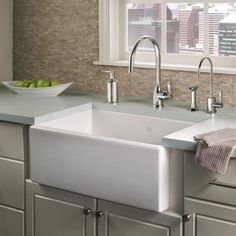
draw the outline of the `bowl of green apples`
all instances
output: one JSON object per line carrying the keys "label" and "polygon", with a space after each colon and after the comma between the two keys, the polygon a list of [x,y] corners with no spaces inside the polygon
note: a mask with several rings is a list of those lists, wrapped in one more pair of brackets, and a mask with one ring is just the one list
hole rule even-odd
{"label": "bowl of green apples", "polygon": [[73,83],[63,83],[63,84],[56,80],[52,80],[52,81],[45,79],[42,79],[38,80],[28,80],[8,81],[3,81],[2,84],[6,86],[9,89],[17,94],[26,96],[43,97],[53,97],[57,96],[70,86]]}

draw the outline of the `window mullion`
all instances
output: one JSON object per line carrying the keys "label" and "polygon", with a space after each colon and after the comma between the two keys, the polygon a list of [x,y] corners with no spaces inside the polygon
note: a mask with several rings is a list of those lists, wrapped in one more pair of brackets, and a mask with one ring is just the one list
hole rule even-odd
{"label": "window mullion", "polygon": [[204,1],[204,27],[203,25],[204,29],[204,55],[207,56],[209,55],[209,18],[208,9],[209,3],[208,1]]}
{"label": "window mullion", "polygon": [[100,0],[99,3],[99,23],[100,27],[99,32],[99,60],[102,61],[108,61],[109,59],[110,44],[109,43],[109,33],[110,35],[109,28],[109,21],[109,0]]}
{"label": "window mullion", "polygon": [[162,3],[162,54],[165,55],[167,51],[167,35],[166,31],[167,33],[166,17],[166,3],[164,0],[160,3]]}

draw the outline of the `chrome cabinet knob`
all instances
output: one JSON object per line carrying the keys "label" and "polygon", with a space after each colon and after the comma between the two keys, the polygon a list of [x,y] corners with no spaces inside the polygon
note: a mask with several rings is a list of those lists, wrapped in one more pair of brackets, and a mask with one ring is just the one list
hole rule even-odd
{"label": "chrome cabinet knob", "polygon": [[95,214],[96,217],[99,218],[103,216],[103,212],[101,211],[96,211]]}
{"label": "chrome cabinet knob", "polygon": [[183,217],[182,217],[184,222],[189,222],[192,216],[191,214],[184,214]]}
{"label": "chrome cabinet knob", "polygon": [[90,214],[91,214],[92,211],[90,210],[92,209],[86,208],[83,210],[83,214],[86,216]]}

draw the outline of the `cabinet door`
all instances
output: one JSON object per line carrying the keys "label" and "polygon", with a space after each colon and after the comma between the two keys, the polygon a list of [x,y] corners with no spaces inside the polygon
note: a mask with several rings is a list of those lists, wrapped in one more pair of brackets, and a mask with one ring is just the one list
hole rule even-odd
{"label": "cabinet door", "polygon": [[94,235],[95,230],[94,225],[94,218],[93,214],[85,215],[83,210],[88,209],[95,210],[95,200],[91,198],[43,186],[27,181],[27,201],[26,205],[27,225],[27,236],[90,236]]}
{"label": "cabinet door", "polygon": [[202,168],[195,164],[195,153],[191,152],[185,152],[184,155],[184,196],[191,197],[209,201],[232,205],[236,206],[236,158],[231,158],[228,169],[226,174],[222,176],[223,175],[216,174]]}
{"label": "cabinet door", "polygon": [[0,156],[5,157],[7,157],[23,161],[25,160],[27,150],[26,146],[27,144],[26,140],[27,130],[26,126],[18,124],[5,122],[0,122]]}
{"label": "cabinet door", "polygon": [[24,209],[24,205],[25,183],[24,185],[25,180],[25,176],[24,163],[20,161],[14,160],[12,160],[5,158],[0,157],[0,204],[4,204],[8,206],[15,207],[19,209]]}
{"label": "cabinet door", "polygon": [[98,218],[98,236],[107,236],[105,235],[114,236],[178,236],[182,235],[182,226],[181,217],[172,213],[166,211],[162,213],[157,213],[118,204],[100,200],[98,200],[98,207],[99,211],[103,212],[102,216]]}
{"label": "cabinet door", "polygon": [[1,205],[0,206],[0,235],[3,236],[24,236],[24,212],[20,210],[15,209]]}
{"label": "cabinet door", "polygon": [[192,216],[189,222],[185,223],[185,236],[224,236],[222,235],[229,236],[236,236],[236,208],[234,207],[224,205],[215,203],[198,200],[189,198],[185,198],[185,212],[192,215]]}

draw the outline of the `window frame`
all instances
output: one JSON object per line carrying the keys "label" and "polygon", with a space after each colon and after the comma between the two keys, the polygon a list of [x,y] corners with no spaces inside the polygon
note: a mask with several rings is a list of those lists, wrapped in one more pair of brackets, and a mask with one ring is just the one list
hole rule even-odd
{"label": "window frame", "polygon": [[[125,35],[124,31],[128,30],[121,27],[124,25],[125,16],[120,17],[123,11],[122,10],[122,5],[125,6],[124,2],[141,3],[160,3],[163,5],[162,10],[162,47],[161,51],[162,55],[162,68],[178,70],[195,71],[198,64],[202,57],[209,56],[213,60],[215,72],[219,73],[236,74],[236,57],[229,57],[209,55],[209,50],[208,43],[209,33],[204,34],[204,51],[202,55],[195,55],[172,53],[166,53],[166,7],[167,3],[203,3],[204,5],[204,32],[209,32],[208,23],[208,13],[205,9],[208,9],[208,3],[223,3],[222,0],[213,0],[215,1],[205,0],[200,1],[194,0],[122,0],[99,0],[99,61],[93,63],[99,65],[108,65],[127,66],[130,52],[124,51],[125,44],[121,38],[121,34]],[[147,52],[138,52],[136,56],[137,66],[143,68],[154,68],[153,57],[153,53]],[[229,0],[225,3],[236,3],[232,0]],[[127,36],[125,36],[125,40],[127,40]]]}

